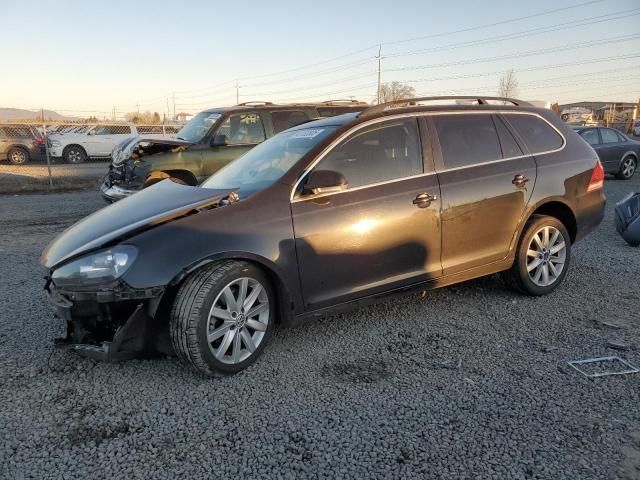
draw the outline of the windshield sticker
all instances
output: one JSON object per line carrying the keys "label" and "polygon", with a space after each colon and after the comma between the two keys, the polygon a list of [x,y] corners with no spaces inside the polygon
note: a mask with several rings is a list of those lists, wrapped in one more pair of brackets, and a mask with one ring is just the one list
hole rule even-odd
{"label": "windshield sticker", "polygon": [[212,113],[206,117],[206,120],[214,120],[214,121],[220,118],[222,115],[218,113]]}
{"label": "windshield sticker", "polygon": [[306,130],[301,130],[294,133],[291,137],[292,138],[313,138],[315,137],[324,131],[324,129],[304,129]]}

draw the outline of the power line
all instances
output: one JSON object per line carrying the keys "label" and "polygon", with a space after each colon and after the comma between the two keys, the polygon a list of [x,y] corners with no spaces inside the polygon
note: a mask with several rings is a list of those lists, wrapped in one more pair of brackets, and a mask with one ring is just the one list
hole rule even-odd
{"label": "power line", "polygon": [[465,47],[483,45],[496,42],[515,39],[557,31],[616,20],[622,19],[626,19],[630,17],[640,15],[640,8],[628,10],[579,20],[571,21],[545,27],[540,27],[533,29],[476,40],[446,45],[436,46],[417,50],[393,53],[386,56],[392,58],[403,56],[415,55],[425,53]]}
{"label": "power line", "polygon": [[583,42],[564,46],[560,46],[537,50],[533,50],[492,57],[476,58],[452,62],[406,67],[392,68],[386,71],[406,71],[464,65],[490,62],[494,61],[525,57],[570,50],[623,42],[640,38],[640,34],[632,34],[595,40],[588,42]]}

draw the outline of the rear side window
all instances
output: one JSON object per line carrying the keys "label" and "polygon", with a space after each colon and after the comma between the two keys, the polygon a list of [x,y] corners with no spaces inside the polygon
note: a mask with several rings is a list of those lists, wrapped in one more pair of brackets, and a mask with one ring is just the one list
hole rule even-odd
{"label": "rear side window", "polygon": [[516,157],[524,154],[511,133],[504,124],[501,118],[495,116],[494,119],[500,140],[501,145],[502,149],[503,158],[507,158]]}
{"label": "rear side window", "polygon": [[501,149],[495,125],[490,114],[462,114],[460,115],[435,115],[433,118],[442,152],[444,164],[447,169],[467,166],[484,162],[497,160],[502,158]]}
{"label": "rear side window", "polygon": [[507,119],[518,133],[533,154],[551,151],[562,147],[563,143],[563,139],[547,122],[536,116],[524,114],[505,114]]}
{"label": "rear side window", "polygon": [[333,170],[341,173],[347,181],[350,187],[359,187],[421,174],[423,170],[419,136],[416,119],[408,119],[373,125],[357,131],[330,152],[317,166],[316,170]]}
{"label": "rear side window", "polygon": [[587,129],[589,130],[584,130],[579,133],[579,135],[591,145],[596,145],[600,143],[599,140],[597,129]]}
{"label": "rear side window", "polygon": [[617,143],[620,141],[618,136],[615,130],[604,128],[606,129],[600,129],[601,131],[602,142],[603,144],[612,143]]}
{"label": "rear side window", "polygon": [[272,111],[271,114],[274,133],[275,134],[307,121],[311,118],[303,111]]}

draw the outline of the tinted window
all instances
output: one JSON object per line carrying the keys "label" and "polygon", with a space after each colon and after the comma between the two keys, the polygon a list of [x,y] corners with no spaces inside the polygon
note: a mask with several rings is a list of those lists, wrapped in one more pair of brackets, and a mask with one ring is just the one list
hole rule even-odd
{"label": "tinted window", "polygon": [[614,130],[610,129],[600,129],[603,144],[612,143],[617,143],[620,141],[617,134]]}
{"label": "tinted window", "polygon": [[597,129],[587,129],[589,130],[584,130],[580,132],[579,131],[579,135],[591,145],[596,145],[600,143],[597,131]]}
{"label": "tinted window", "polygon": [[416,119],[409,119],[374,125],[359,130],[331,151],[316,167],[316,169],[339,171],[345,177],[350,187],[357,187],[415,175],[423,173],[419,136]]}
{"label": "tinted window", "polygon": [[257,144],[265,140],[265,136],[263,124],[261,117],[255,113],[245,113],[241,114],[230,115],[222,124],[217,131],[217,135],[224,135],[227,137],[229,144],[235,145],[246,144]]}
{"label": "tinted window", "polygon": [[513,136],[506,127],[500,117],[494,117],[495,122],[496,126],[499,136],[502,149],[503,158],[517,157],[523,155],[523,153]]}
{"label": "tinted window", "polygon": [[303,111],[272,111],[271,115],[274,132],[275,134],[302,123],[307,121],[311,118]]}
{"label": "tinted window", "polygon": [[562,137],[545,121],[539,117],[532,115],[516,114],[508,114],[505,116],[525,142],[531,153],[536,153],[545,152],[557,149],[561,147],[563,143]]}
{"label": "tinted window", "polygon": [[463,114],[461,115],[437,115],[433,117],[443,157],[445,168],[455,168],[498,159],[502,158],[501,150],[495,126],[490,114]]}

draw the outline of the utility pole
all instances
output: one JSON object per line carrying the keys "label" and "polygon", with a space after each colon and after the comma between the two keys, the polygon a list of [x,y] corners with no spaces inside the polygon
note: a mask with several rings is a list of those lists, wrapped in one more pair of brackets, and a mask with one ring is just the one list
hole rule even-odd
{"label": "utility pole", "polygon": [[42,107],[41,112],[41,116],[43,131],[44,140],[46,157],[47,163],[49,182],[49,191],[51,191],[53,186],[52,181],[52,176],[50,156],[49,150],[48,139],[47,131],[44,116],[44,110]]}
{"label": "utility pole", "polygon": [[169,99],[167,96],[166,100],[167,110],[167,117],[170,117],[170,110],[169,103]]}
{"label": "utility pole", "polygon": [[236,92],[236,104],[239,104],[239,86],[238,79],[236,79],[236,86],[235,84]]}
{"label": "utility pole", "polygon": [[116,119],[116,108],[114,104],[112,111],[112,121],[115,121]]}
{"label": "utility pole", "polygon": [[381,98],[381,83],[382,57],[382,44],[380,44],[378,54],[376,58],[378,59],[377,81],[377,104],[380,104]]}
{"label": "utility pole", "polygon": [[172,92],[173,106],[173,119],[175,122],[176,118],[176,110],[175,105],[176,107],[175,100],[175,92]]}
{"label": "utility pole", "polygon": [[139,116],[140,112],[140,106],[139,102],[135,105],[137,105],[137,113]]}

